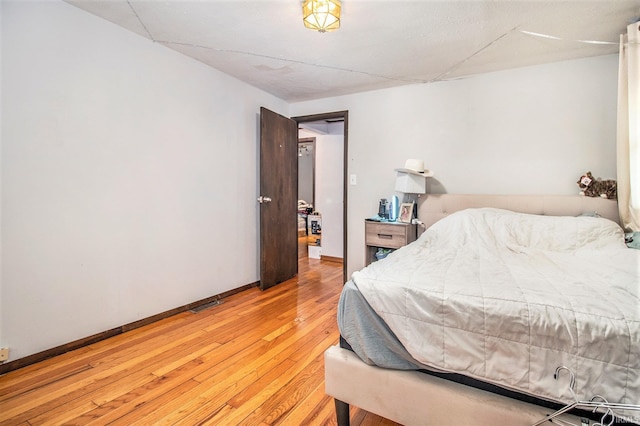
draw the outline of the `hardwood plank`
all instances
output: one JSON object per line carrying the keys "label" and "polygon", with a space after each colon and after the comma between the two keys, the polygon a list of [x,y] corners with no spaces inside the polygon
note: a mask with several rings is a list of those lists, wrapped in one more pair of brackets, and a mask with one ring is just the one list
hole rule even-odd
{"label": "hardwood plank", "polygon": [[59,406],[52,410],[48,411],[30,419],[28,423],[33,426],[50,425],[67,425],[71,424],[70,420],[80,414],[92,409],[96,406],[92,401],[82,400],[77,399],[62,406]]}
{"label": "hardwood plank", "polygon": [[[168,353],[173,352],[178,345],[186,342],[188,346],[183,346],[183,350],[190,350],[190,345],[201,333],[197,336],[185,335],[178,339],[163,340],[161,344],[157,343],[151,350],[147,347],[128,348],[122,352],[125,356],[117,356],[109,355],[95,367],[57,381],[55,389],[51,391],[48,387],[41,387],[31,392],[28,400],[11,399],[3,403],[5,410],[4,414],[0,414],[0,420],[5,416],[16,416],[15,412],[22,412],[24,416],[32,417],[51,410],[51,405],[57,405],[61,399],[72,400],[78,397],[85,397],[93,391],[106,385],[116,380],[121,380],[125,377],[132,381],[142,371],[140,365],[151,366],[165,361]],[[154,341],[157,336],[149,341]]]}
{"label": "hardwood plank", "polygon": [[[212,414],[216,415],[201,420],[197,424],[201,426],[206,426],[204,425],[212,426],[216,426],[220,425],[219,421],[215,417],[222,418],[224,419],[230,417],[235,410],[236,409],[228,405],[224,405],[218,412]],[[191,423],[181,423],[187,425]],[[195,424],[194,422],[190,424]]]}
{"label": "hardwood plank", "polygon": [[[261,349],[251,353],[251,364],[247,364],[247,358],[227,357],[198,376],[193,378],[198,381],[203,381],[221,374],[226,375],[227,370],[240,369],[239,372],[256,368],[265,363],[272,362],[277,362],[294,354],[300,339],[307,335],[314,341],[319,341],[314,331],[317,331],[311,327],[291,329],[290,332],[284,334],[274,341],[270,342],[259,339],[256,345]],[[335,322],[335,317],[329,313],[315,320],[318,322],[322,321],[325,323]]]}
{"label": "hardwood plank", "polygon": [[[154,417],[164,412],[169,409],[174,409],[184,402],[193,389],[199,387],[198,383],[192,380],[188,380],[181,382],[174,387],[163,388],[162,397],[150,398],[146,398],[144,403],[138,402],[133,408],[129,403],[129,407],[134,409],[133,410],[109,423],[111,425],[121,425],[126,426],[139,425],[147,425],[155,423]],[[96,423],[101,424],[104,419],[100,418]]]}
{"label": "hardwood plank", "polygon": [[[118,408],[122,415],[126,414],[132,409],[122,408],[128,404],[139,395],[141,388],[149,395],[150,386],[156,384],[165,387],[170,380],[175,379],[175,383],[180,383],[180,377],[182,381],[192,379],[192,371],[203,363],[199,358],[202,353],[213,350],[219,346],[218,342],[213,342],[193,352],[188,347],[176,353],[176,359],[168,364],[162,361],[150,364],[128,377],[125,383],[116,382],[109,386],[104,387],[94,394],[93,400],[101,406],[108,405],[110,410]],[[87,415],[92,417],[102,410],[97,409]],[[170,357],[170,354],[163,354],[160,358]],[[139,405],[141,401],[137,399],[135,405]],[[139,377],[137,381],[133,381],[135,377]],[[153,369],[159,367],[158,371]]]}
{"label": "hardwood plank", "polygon": [[92,368],[91,366],[83,361],[82,361],[69,366],[65,366],[61,368],[55,368],[49,373],[45,374],[39,373],[30,378],[25,378],[14,383],[7,381],[0,391],[0,402],[8,400],[24,394],[29,393],[36,389],[52,384],[63,379],[74,375]]}
{"label": "hardwood plank", "polygon": [[[287,415],[283,416],[273,423],[275,425],[283,424],[284,425],[294,425],[325,424],[322,419],[335,417],[332,398],[325,393],[324,388],[324,380],[321,381],[295,408],[290,411]],[[324,375],[324,368],[321,373]]]}
{"label": "hardwood plank", "polygon": [[102,405],[91,411],[85,413],[78,418],[77,424],[99,425],[110,424],[129,414],[137,408],[142,407],[154,400],[164,398],[168,395],[172,395],[172,391],[177,388],[182,392],[197,386],[197,382],[195,382],[189,378],[188,374],[180,374],[179,369],[173,374],[167,375],[160,377],[153,377],[150,381]]}
{"label": "hardwood plank", "polygon": [[174,410],[171,416],[167,416],[164,420],[168,422],[167,424],[178,424],[191,425],[207,423],[210,424],[220,424],[219,415],[226,419],[235,409],[224,402],[234,396],[239,388],[243,389],[255,380],[255,376],[249,375],[242,378],[226,388],[220,390],[216,387],[203,391],[190,401],[189,405],[182,410]]}
{"label": "hardwood plank", "polygon": [[[129,355],[122,350],[128,346],[134,346],[141,342],[145,342],[152,333],[156,334],[160,333],[154,330],[167,323],[174,327],[180,327],[179,315],[173,321],[169,319],[158,322],[146,330],[137,330],[130,332],[125,338],[121,335],[113,337],[104,343],[100,342],[86,347],[71,351],[57,357],[46,360],[39,363],[30,365],[20,370],[20,375],[14,380],[4,380],[0,376],[0,402],[15,396],[16,392],[27,392],[64,377],[73,375],[78,372],[91,368],[91,364],[105,356],[109,352],[119,352],[120,357]],[[127,342],[123,344],[118,345],[118,342]],[[44,369],[48,370],[43,374]]]}
{"label": "hardwood plank", "polygon": [[[320,355],[325,351],[316,349],[303,361],[296,364],[305,367],[297,369],[295,376],[291,377],[288,383],[278,389],[272,396],[266,395],[267,399],[260,401],[260,405],[255,408],[248,417],[238,424],[247,425],[252,425],[257,424],[263,421],[268,424],[272,424],[280,417],[287,413],[301,399],[303,394],[307,391],[307,384],[308,380],[323,369],[323,359]],[[326,345],[325,348],[336,342],[330,337],[324,340]]]}

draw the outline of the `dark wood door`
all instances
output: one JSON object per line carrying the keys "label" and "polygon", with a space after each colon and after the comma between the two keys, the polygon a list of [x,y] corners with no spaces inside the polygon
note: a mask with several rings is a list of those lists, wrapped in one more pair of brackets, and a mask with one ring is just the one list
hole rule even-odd
{"label": "dark wood door", "polygon": [[275,113],[265,108],[261,108],[260,119],[260,195],[258,199],[260,203],[260,288],[264,290],[295,276],[298,272],[297,253],[297,176],[298,172],[297,149],[297,123],[293,120]]}

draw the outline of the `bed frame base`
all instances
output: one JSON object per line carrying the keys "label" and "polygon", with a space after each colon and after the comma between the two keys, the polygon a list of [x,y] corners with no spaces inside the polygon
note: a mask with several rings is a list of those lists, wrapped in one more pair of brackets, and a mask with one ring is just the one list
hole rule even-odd
{"label": "bed frame base", "polygon": [[[530,425],[550,414],[553,410],[509,398],[415,371],[405,371],[385,369],[365,364],[353,352],[333,345],[325,353],[325,389],[327,394],[335,398],[336,415],[339,426],[349,426],[349,404],[353,405],[404,425],[472,424],[478,426],[494,426],[498,424],[513,425]],[[581,419],[571,415],[563,415],[562,419],[581,425]]]}

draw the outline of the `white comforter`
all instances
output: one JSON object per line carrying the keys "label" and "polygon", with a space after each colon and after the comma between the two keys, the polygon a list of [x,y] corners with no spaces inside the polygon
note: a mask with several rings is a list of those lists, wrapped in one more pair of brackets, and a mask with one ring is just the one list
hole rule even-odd
{"label": "white comforter", "polygon": [[589,217],[570,218],[527,215],[496,209],[471,209],[453,214],[432,226],[416,241],[353,275],[353,280],[373,308],[385,321],[416,360],[437,370],[456,372],[529,394],[556,401],[571,402],[572,396],[568,389],[569,375],[562,373],[556,382],[553,376],[557,366],[566,366],[575,374],[578,399],[588,399],[598,393],[612,402],[640,404],[640,251],[626,248],[622,229],[609,220]]}

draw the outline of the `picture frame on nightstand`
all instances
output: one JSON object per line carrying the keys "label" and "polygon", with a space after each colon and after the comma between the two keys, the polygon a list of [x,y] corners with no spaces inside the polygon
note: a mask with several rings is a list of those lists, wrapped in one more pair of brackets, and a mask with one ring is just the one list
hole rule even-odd
{"label": "picture frame on nightstand", "polygon": [[413,214],[414,202],[409,202],[411,203],[401,203],[399,211],[398,222],[407,223],[411,223],[413,218]]}

